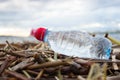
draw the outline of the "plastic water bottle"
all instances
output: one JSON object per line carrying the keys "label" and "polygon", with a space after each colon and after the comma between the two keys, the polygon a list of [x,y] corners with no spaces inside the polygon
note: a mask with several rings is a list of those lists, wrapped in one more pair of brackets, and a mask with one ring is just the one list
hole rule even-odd
{"label": "plastic water bottle", "polygon": [[70,56],[72,56],[84,58],[101,59],[109,59],[110,56],[112,43],[106,38],[104,37],[94,37],[90,35],[86,32],[80,31],[55,31],[57,32],[53,31],[49,31],[48,29],[44,28],[39,28],[35,30],[34,31],[33,29],[31,34],[37,39],[41,41],[47,42],[55,52],[56,52]]}

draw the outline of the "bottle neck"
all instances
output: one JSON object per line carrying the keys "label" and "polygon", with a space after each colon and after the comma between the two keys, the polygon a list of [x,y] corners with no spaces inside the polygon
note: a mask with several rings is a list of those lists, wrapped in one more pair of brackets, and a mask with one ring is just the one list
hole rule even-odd
{"label": "bottle neck", "polygon": [[44,35],[43,42],[48,42],[48,36],[49,32],[47,28],[46,31]]}

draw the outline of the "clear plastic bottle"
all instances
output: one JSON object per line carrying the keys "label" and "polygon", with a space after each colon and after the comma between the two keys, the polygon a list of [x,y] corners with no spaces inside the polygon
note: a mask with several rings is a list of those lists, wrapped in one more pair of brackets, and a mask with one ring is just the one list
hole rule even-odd
{"label": "clear plastic bottle", "polygon": [[35,30],[32,30],[32,35],[36,38],[41,41],[48,42],[52,49],[56,52],[70,56],[80,57],[84,58],[101,59],[109,59],[111,50],[112,43],[107,39],[103,37],[93,37],[87,33],[82,31],[60,31],[56,32],[50,31],[44,28],[39,28]]}

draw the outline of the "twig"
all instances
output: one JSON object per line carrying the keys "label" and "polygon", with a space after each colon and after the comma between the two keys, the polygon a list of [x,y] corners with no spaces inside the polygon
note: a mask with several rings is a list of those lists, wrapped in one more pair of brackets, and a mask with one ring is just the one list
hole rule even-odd
{"label": "twig", "polygon": [[13,71],[5,70],[6,73],[15,77],[18,79],[23,80],[31,80],[29,79],[23,75],[19,73]]}
{"label": "twig", "polygon": [[108,60],[99,60],[95,59],[93,60],[89,60],[89,62],[100,63],[120,63],[120,60],[114,60],[116,61]]}
{"label": "twig", "polygon": [[[15,71],[19,69],[22,69],[26,67],[31,65],[35,63],[30,61],[33,61],[34,59],[33,58],[29,58],[25,60],[14,66],[11,68],[12,70]],[[29,63],[30,62],[30,63]]]}
{"label": "twig", "polygon": [[14,51],[9,50],[4,52],[7,52],[5,53],[13,56],[22,57],[29,57],[27,55],[23,54],[17,53]]}
{"label": "twig", "polygon": [[6,57],[0,57],[0,61],[2,61],[6,59]]}
{"label": "twig", "polygon": [[33,49],[38,49],[42,46],[42,42],[41,42],[35,46],[34,47]]}
{"label": "twig", "polygon": [[9,56],[11,57],[7,57],[7,58],[3,63],[0,68],[0,76],[8,66],[10,63],[10,62],[15,60],[15,57]]}
{"label": "twig", "polygon": [[6,54],[4,52],[0,52],[0,57],[4,57]]}
{"label": "twig", "polygon": [[50,62],[46,62],[41,64],[32,65],[27,68],[30,69],[35,69],[48,67],[53,67],[61,65],[65,65],[68,64],[66,60],[60,60],[62,61],[57,60],[57,61]]}
{"label": "twig", "polygon": [[26,70],[27,72],[34,75],[38,75],[40,73],[30,70]]}
{"label": "twig", "polygon": [[22,58],[18,58],[18,59],[11,63],[10,66],[10,67],[14,66],[18,63],[22,61]]}
{"label": "twig", "polygon": [[0,76],[6,68],[9,63],[9,60],[7,58],[1,66],[0,69]]}
{"label": "twig", "polygon": [[120,75],[115,76],[107,77],[107,80],[120,80]]}
{"label": "twig", "polygon": [[8,45],[12,50],[16,50],[7,40],[6,42]]}

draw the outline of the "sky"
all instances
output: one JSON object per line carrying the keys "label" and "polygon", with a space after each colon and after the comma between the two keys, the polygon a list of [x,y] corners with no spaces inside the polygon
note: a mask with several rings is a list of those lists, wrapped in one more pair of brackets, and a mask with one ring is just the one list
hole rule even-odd
{"label": "sky", "polygon": [[24,36],[28,36],[32,28],[45,27],[51,30],[85,30],[89,32],[96,32],[101,31],[99,32],[110,31],[119,31],[120,29],[120,0],[0,0],[0,35],[9,35]]}

